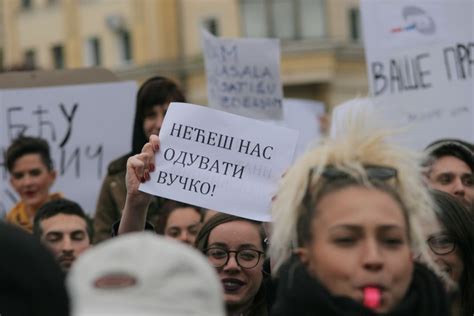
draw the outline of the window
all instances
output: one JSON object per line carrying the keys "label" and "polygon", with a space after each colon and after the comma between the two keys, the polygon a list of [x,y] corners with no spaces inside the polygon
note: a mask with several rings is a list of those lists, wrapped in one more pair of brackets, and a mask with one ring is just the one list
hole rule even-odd
{"label": "window", "polygon": [[320,38],[324,36],[325,32],[325,0],[241,0],[241,12],[243,24],[242,28],[245,35],[251,37],[277,37],[283,39]]}
{"label": "window", "polygon": [[120,58],[122,63],[129,63],[132,59],[131,37],[128,30],[122,30],[117,33],[118,34],[119,42],[119,46]]}
{"label": "window", "polygon": [[102,61],[101,60],[101,45],[100,41],[98,37],[92,37],[88,39],[87,40],[84,47],[84,65],[87,66],[97,66],[101,65]]}
{"label": "window", "polygon": [[261,0],[259,1],[251,0],[243,0],[241,4],[241,13],[243,24],[243,32],[246,36],[251,37],[264,37],[268,36],[269,32],[267,27],[266,14],[266,8],[265,1]]}
{"label": "window", "polygon": [[204,20],[203,19],[202,25],[207,31],[215,36],[219,36],[219,24],[217,19],[213,17],[212,18],[208,18]]}
{"label": "window", "polygon": [[34,69],[36,65],[36,52],[32,49],[28,49],[30,50],[26,50],[24,54],[24,63],[25,67],[29,68]]}
{"label": "window", "polygon": [[294,12],[294,5],[293,0],[273,0],[271,8],[272,9],[271,14],[273,34],[271,35],[283,39],[290,39],[296,37],[296,26]]}
{"label": "window", "polygon": [[52,47],[52,53],[53,65],[55,69],[63,69],[65,65],[64,60],[64,50],[62,45],[56,45]]}
{"label": "window", "polygon": [[299,15],[300,19],[301,35],[302,38],[321,38],[325,36],[326,30],[325,8],[324,1],[320,0],[300,0],[300,4],[299,9],[300,11]]}
{"label": "window", "polygon": [[360,10],[357,8],[351,8],[349,11],[349,15],[350,39],[353,41],[360,41],[361,39],[361,27],[360,14]]}

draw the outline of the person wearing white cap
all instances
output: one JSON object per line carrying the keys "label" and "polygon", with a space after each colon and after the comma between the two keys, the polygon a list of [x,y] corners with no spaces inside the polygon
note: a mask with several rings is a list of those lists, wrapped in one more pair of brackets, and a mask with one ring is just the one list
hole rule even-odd
{"label": "person wearing white cap", "polygon": [[104,242],[93,248],[78,259],[68,275],[67,284],[71,299],[72,311],[71,316],[119,315],[140,316],[156,315],[179,316],[192,315],[201,316],[224,316],[224,310],[221,286],[214,269],[210,266],[205,257],[196,250],[177,241],[164,238],[149,232],[140,232],[127,234]]}

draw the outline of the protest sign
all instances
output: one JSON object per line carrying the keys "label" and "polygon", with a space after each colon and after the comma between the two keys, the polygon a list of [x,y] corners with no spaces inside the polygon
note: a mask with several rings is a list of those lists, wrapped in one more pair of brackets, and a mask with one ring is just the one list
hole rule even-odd
{"label": "protest sign", "polygon": [[364,38],[370,90],[377,107],[381,108],[386,118],[396,127],[407,127],[407,132],[403,138],[398,138],[399,143],[420,149],[436,139],[450,137],[464,139],[470,141],[474,140],[473,114],[474,96],[473,80],[474,62],[474,2],[469,0],[443,1],[435,0],[418,2],[408,1],[374,0],[363,0],[361,4],[364,32]]}
{"label": "protest sign", "polygon": [[320,123],[319,119],[325,112],[324,104],[320,102],[312,100],[303,99],[283,98],[283,116],[282,120],[275,120],[267,121],[278,125],[299,131],[299,135],[295,153],[295,159],[302,155],[306,150],[319,141],[322,137]]}
{"label": "protest sign", "polygon": [[151,175],[151,180],[140,185],[140,190],[156,195],[260,221],[270,221],[270,206],[272,197],[276,193],[277,185],[282,175],[292,163],[298,136],[297,131],[201,106],[183,103],[171,103],[159,134],[161,146],[155,158],[156,170]]}
{"label": "protest sign", "polygon": [[[51,192],[61,191],[65,197],[77,201],[89,214],[94,212],[102,181],[107,172],[107,166],[110,161],[130,151],[136,87],[136,82],[115,82],[109,83],[89,84],[49,87],[0,90],[0,148],[4,153],[12,140],[22,134],[28,136],[41,137],[48,141],[58,176]],[[0,215],[4,215],[18,200],[18,196],[10,186],[8,172],[2,155],[0,159],[1,170]]]}
{"label": "protest sign", "polygon": [[202,43],[207,81],[209,107],[253,118],[264,119],[282,119],[282,101],[283,95],[280,77],[280,51],[279,40],[275,39],[225,39],[217,38],[203,29],[202,34]]}

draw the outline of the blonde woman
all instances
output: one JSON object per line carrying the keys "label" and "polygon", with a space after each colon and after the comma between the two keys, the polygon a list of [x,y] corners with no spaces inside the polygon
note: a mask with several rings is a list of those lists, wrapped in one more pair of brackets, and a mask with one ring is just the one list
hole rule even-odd
{"label": "blonde woman", "polygon": [[424,265],[415,262],[414,258],[420,256],[436,270],[429,257],[420,227],[420,220],[434,217],[431,199],[421,180],[418,161],[414,155],[385,141],[388,133],[369,127],[374,126],[366,112],[359,110],[344,118],[344,130],[300,158],[284,177],[273,207],[274,222],[270,251],[274,266],[272,273],[278,275],[278,289],[276,302],[273,308],[273,315],[390,315],[448,315],[446,297],[442,284],[433,272]]}

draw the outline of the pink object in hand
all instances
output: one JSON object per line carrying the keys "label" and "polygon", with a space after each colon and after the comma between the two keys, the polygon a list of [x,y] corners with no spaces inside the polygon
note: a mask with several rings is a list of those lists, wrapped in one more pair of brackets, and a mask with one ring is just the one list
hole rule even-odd
{"label": "pink object in hand", "polygon": [[381,292],[379,288],[373,287],[367,287],[365,288],[364,289],[364,303],[363,301],[364,306],[371,309],[375,309],[379,307],[380,306],[381,296]]}

